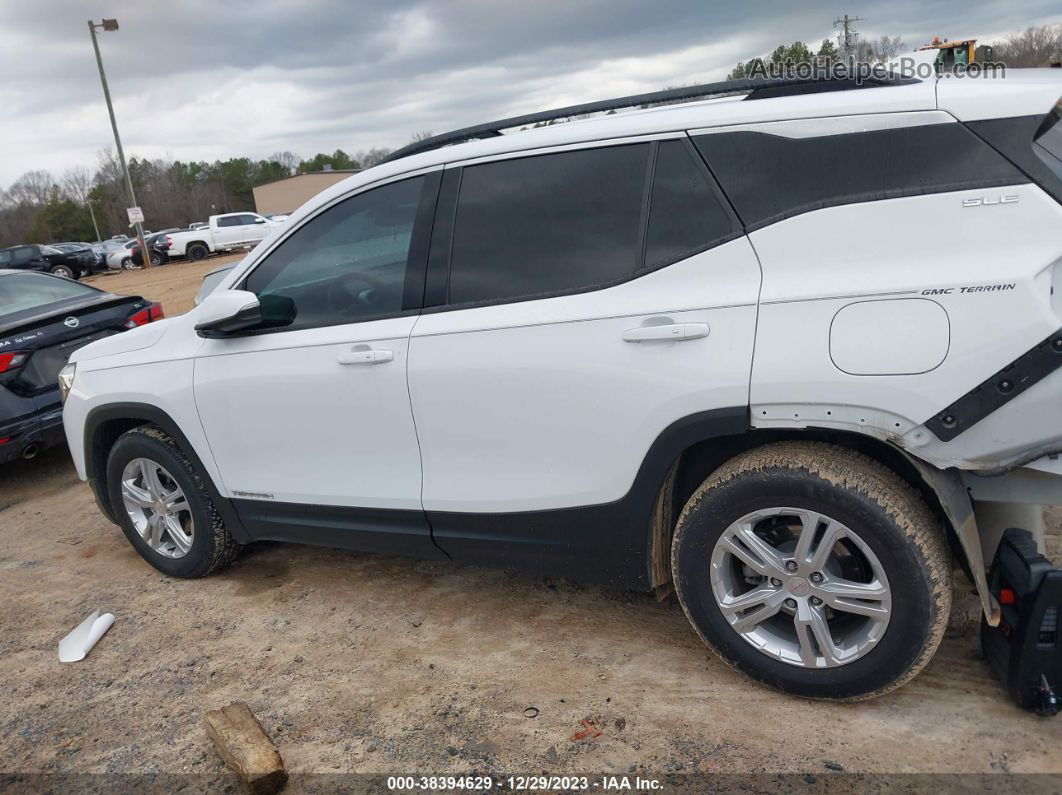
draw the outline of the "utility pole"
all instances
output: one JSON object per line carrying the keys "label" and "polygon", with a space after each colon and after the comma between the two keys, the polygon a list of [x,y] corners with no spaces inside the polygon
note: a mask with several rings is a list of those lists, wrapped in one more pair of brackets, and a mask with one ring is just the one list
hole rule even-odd
{"label": "utility pole", "polygon": [[100,241],[102,240],[92,205],[91,199],[86,197],[86,203],[89,209],[92,222],[95,230],[96,240]]}
{"label": "utility pole", "polygon": [[[117,126],[108,85],[105,74],[95,29],[101,28],[105,31],[118,31],[118,23],[116,19],[103,19],[101,23],[94,23],[91,19],[87,22],[91,37],[110,120],[128,194],[130,208],[137,207],[134,191]],[[144,236],[142,223],[138,220],[135,225],[142,256],[142,267],[151,268],[150,256]]]}
{"label": "utility pole", "polygon": [[835,28],[841,27],[841,32],[838,37],[844,61],[848,63],[854,53],[855,43],[858,33],[853,27],[853,23],[860,21],[866,21],[862,18],[856,17],[850,17],[846,14],[841,18],[835,19],[833,24]]}

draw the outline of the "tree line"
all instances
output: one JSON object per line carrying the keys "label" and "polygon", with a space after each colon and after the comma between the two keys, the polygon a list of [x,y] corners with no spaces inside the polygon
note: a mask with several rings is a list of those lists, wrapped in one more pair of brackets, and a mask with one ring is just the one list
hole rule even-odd
{"label": "tree line", "polygon": [[[1008,35],[1004,40],[992,44],[992,59],[1013,68],[1049,67],[1062,61],[1062,24],[1029,27],[1024,31]],[[791,66],[808,63],[826,67],[841,60],[845,57],[833,39],[827,37],[815,51],[802,42],[780,45],[767,55],[738,63],[729,73],[727,79],[734,80],[765,73],[764,66],[770,64]],[[899,36],[884,35],[875,39],[856,38],[852,45],[852,57],[856,63],[882,64],[888,62],[914,48],[905,44]]]}
{"label": "tree line", "polygon": [[[127,162],[138,205],[143,208],[148,229],[181,228],[214,214],[254,209],[252,187],[297,174],[332,169],[338,170],[367,168],[383,160],[392,150],[385,148],[374,148],[351,155],[341,149],[304,159],[287,150],[261,160],[239,157],[211,162],[132,158]],[[80,166],[69,169],[58,177],[45,170],[29,170],[0,192],[0,247],[26,243],[48,243],[104,239],[120,233],[129,233],[127,192],[119,160],[113,151],[102,151],[95,170]]]}

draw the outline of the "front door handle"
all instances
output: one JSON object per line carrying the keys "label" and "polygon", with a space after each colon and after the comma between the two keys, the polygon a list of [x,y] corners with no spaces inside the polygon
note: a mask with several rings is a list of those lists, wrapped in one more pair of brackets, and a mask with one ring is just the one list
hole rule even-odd
{"label": "front door handle", "polygon": [[379,364],[392,361],[394,357],[393,352],[389,350],[369,350],[354,350],[341,353],[337,356],[337,360],[341,365],[364,364]]}
{"label": "front door handle", "polygon": [[623,333],[623,340],[627,342],[660,341],[666,340],[673,341],[683,341],[707,337],[710,330],[709,325],[705,323],[685,323],[648,326],[644,326],[628,330]]}

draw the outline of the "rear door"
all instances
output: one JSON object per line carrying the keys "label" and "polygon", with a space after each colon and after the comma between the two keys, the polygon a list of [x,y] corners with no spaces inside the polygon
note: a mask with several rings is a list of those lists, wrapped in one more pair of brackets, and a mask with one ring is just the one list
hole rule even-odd
{"label": "rear door", "polygon": [[[448,172],[436,217],[447,220],[433,234],[427,304],[410,342],[410,389],[423,458],[423,501],[439,545],[457,559],[541,561],[556,570],[627,569],[630,581],[644,576],[645,535],[651,506],[630,496],[644,458],[664,430],[690,416],[714,411],[745,426],[760,270],[749,242],[686,138],[604,147],[585,147],[464,166]],[[631,504],[618,525],[581,519],[583,507]]]}

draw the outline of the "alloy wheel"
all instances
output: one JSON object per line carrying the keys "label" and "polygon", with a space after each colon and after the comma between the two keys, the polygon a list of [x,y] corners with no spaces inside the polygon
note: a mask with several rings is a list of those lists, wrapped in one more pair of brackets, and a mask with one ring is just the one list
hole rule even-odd
{"label": "alloy wheel", "polygon": [[879,560],[855,531],[830,517],[811,510],[786,507],[774,507],[747,514],[728,526],[716,542],[711,556],[710,579],[717,606],[734,631],[762,653],[792,665],[813,669],[836,667],[853,662],[871,651],[886,631],[891,615],[892,600],[888,580]]}
{"label": "alloy wheel", "polygon": [[136,531],[152,550],[163,556],[176,559],[183,557],[189,552],[194,538],[194,525],[189,504],[182,489],[167,470],[158,463],[146,458],[134,458],[124,468],[121,481],[121,491],[125,509]]}

